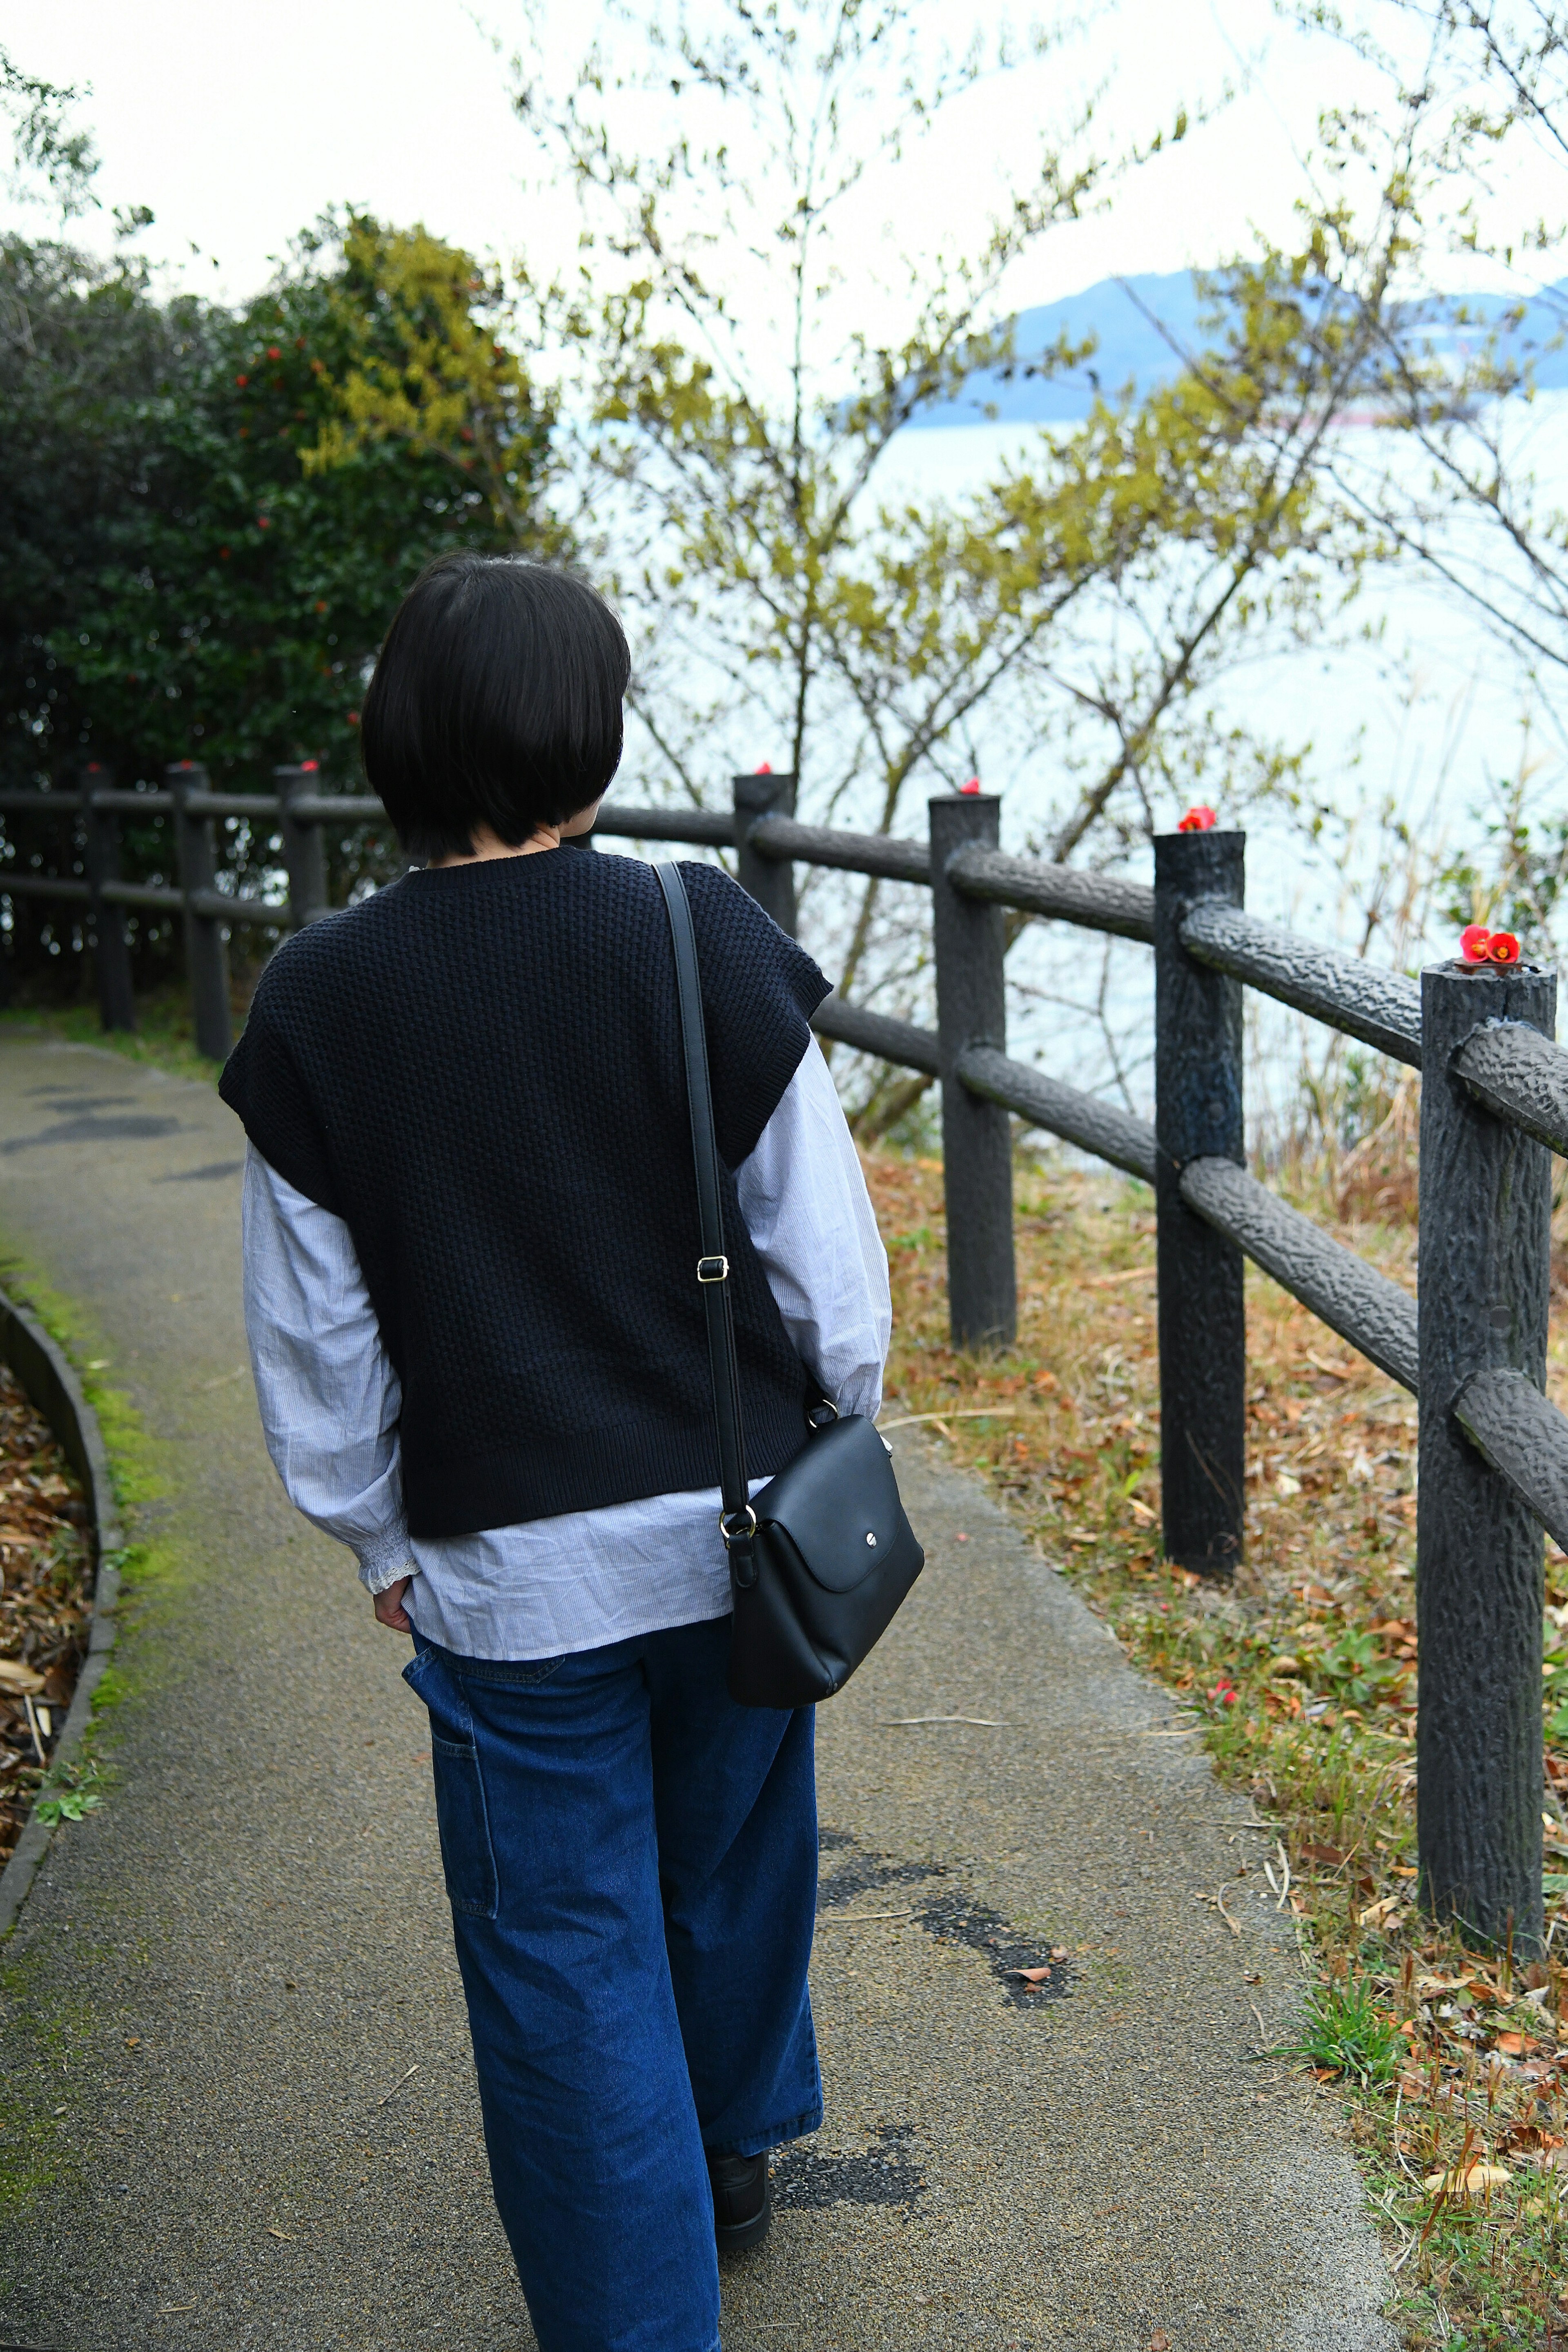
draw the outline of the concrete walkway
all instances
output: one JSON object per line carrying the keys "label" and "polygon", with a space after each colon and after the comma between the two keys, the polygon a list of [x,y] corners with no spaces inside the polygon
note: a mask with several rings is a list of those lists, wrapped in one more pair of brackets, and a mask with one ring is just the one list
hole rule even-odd
{"label": "concrete walkway", "polygon": [[[0,2254],[0,2339],[73,2352],[521,2349],[533,2342],[489,2200],[465,2023],[439,1874],[423,1712],[399,1680],[404,1645],[374,1625],[347,1557],[292,1517],[265,1460],[246,1366],[237,1284],[239,1131],[213,1093],[95,1050],[12,1038],[0,1046],[0,1240],[78,1302],[152,1434],[164,1498],[140,1515],[161,1559],[117,1658],[128,1689],[111,1721],[120,1782],[102,1809],[59,1835],[4,1958],[5,2170],[34,2181]],[[911,1444],[899,1461],[930,1567],[868,1669],[821,1717],[823,1906],[814,1976],[829,2105],[823,2132],[779,2162],[780,2216],[768,2248],[727,2267],[726,2352],[905,2352],[912,2347],[1088,2352],[1391,2348],[1386,2273],[1328,2103],[1248,2053],[1287,2019],[1300,1965],[1260,1869],[1266,1843],[1104,1633],[975,1486]],[[1049,1965],[1044,1991],[1025,1993],[1000,1966]],[[1225,1885],[1236,1936],[1209,1898]]]}

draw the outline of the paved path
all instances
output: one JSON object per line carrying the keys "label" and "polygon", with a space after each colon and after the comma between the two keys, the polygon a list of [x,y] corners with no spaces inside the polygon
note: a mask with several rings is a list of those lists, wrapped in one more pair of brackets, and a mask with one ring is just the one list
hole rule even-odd
{"label": "paved path", "polygon": [[[403,1646],[373,1624],[346,1557],[288,1511],[263,1454],[245,1362],[237,1290],[238,1131],[212,1092],[87,1048],[12,1039],[0,1045],[0,1239],[87,1308],[101,1355],[144,1414],[165,1499],[141,1515],[160,1559],[118,1658],[127,1693],[112,1721],[120,1782],[103,1809],[58,1837],[5,1958],[5,2168],[36,2183],[0,2254],[0,2337],[68,2351],[428,2352],[440,2345],[521,2352],[533,2342],[489,2201],[461,2001],[439,1879],[423,1713],[398,1679]],[[1299,1967],[1259,1868],[1260,1840],[1105,1633],[979,1491],[911,1445],[900,1464],[930,1565],[894,1633],[820,1725],[825,1885],[814,1976],[829,2102],[824,2131],[779,2167],[780,2217],[768,2249],[727,2266],[726,2352],[908,2352],[915,2347],[1141,2352],[1163,2331],[1174,2350],[1392,2352],[1385,2270],[1329,2110],[1248,2049],[1285,2019]],[[1019,1993],[997,1965],[1042,1962],[1064,1949],[1046,1995]],[[1207,1901],[1227,1881],[1239,1938]]]}

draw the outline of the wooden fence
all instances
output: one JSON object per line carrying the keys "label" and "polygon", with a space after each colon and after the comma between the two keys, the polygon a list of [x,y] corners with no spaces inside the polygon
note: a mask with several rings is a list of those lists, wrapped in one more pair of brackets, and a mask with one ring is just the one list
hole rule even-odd
{"label": "wooden fence", "polygon": [[[1229,1576],[1240,1553],[1244,1523],[1246,1352],[1242,1258],[1249,1257],[1419,1402],[1417,1541],[1419,1864],[1422,1901],[1479,1939],[1537,1952],[1542,1941],[1542,1526],[1568,1548],[1568,1420],[1545,1398],[1552,1151],[1568,1154],[1568,1055],[1554,1045],[1555,975],[1531,967],[1435,965],[1416,982],[1257,919],[1244,911],[1244,835],[1210,830],[1155,839],[1154,887],[1000,853],[997,800],[963,794],[932,800],[926,842],[807,826],[793,820],[793,779],[764,773],[736,778],[732,813],[603,806],[596,834],[731,849],[741,881],[786,929],[795,928],[794,865],[831,866],[930,891],[938,1015],[935,1031],[830,997],[816,1018],[824,1035],[941,1081],[951,1331],[960,1349],[1005,1349],[1015,1335],[1011,1118],[1047,1131],[1151,1183],[1156,1202],[1164,1543],[1170,1559],[1208,1576]],[[386,822],[377,800],[322,793],[310,767],[279,769],[275,796],[213,793],[199,765],[181,763],[159,791],[123,792],[89,769],[75,792],[0,793],[0,812],[72,818],[70,872],[0,867],[0,895],[75,903],[90,935],[105,1027],[133,1025],[126,909],[181,916],[200,1049],[221,1058],[232,1038],[225,940],[236,923],[283,932],[328,912],[321,827]],[[1421,1070],[1419,1302],[1273,1194],[1244,1167],[1241,991],[1246,984]],[[1156,1117],[1152,1126],[1009,1057],[1005,1048],[1004,908],[1145,942],[1155,952]],[[214,826],[233,818],[277,829],[290,890],[285,905],[220,889]],[[177,887],[119,879],[119,825],[127,813],[168,823]]]}

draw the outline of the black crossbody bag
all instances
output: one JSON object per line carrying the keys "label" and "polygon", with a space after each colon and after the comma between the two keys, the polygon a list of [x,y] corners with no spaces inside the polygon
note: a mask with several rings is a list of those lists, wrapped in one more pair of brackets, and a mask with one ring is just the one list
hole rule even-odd
{"label": "black crossbody bag", "polygon": [[904,1514],[886,1443],[865,1416],[841,1417],[826,1399],[807,1412],[810,1437],[796,1459],[748,1500],[739,1380],[722,1223],[722,1200],[695,933],[684,881],[674,865],[658,866],[672,929],[698,1200],[701,1251],[695,1272],[705,1305],[723,1507],[719,1518],[731,1570],[734,1612],[728,1688],[741,1705],[788,1709],[816,1703],[840,1690],[884,1631],[924,1565],[924,1554]]}

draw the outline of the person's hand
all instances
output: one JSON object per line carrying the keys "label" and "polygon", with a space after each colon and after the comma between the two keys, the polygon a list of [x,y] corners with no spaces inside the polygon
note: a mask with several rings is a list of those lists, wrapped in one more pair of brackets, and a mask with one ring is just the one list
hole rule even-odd
{"label": "person's hand", "polygon": [[403,1576],[372,1596],[374,1614],[379,1622],[392,1630],[405,1633],[413,1632],[412,1622],[402,1604],[413,1580],[411,1576]]}

